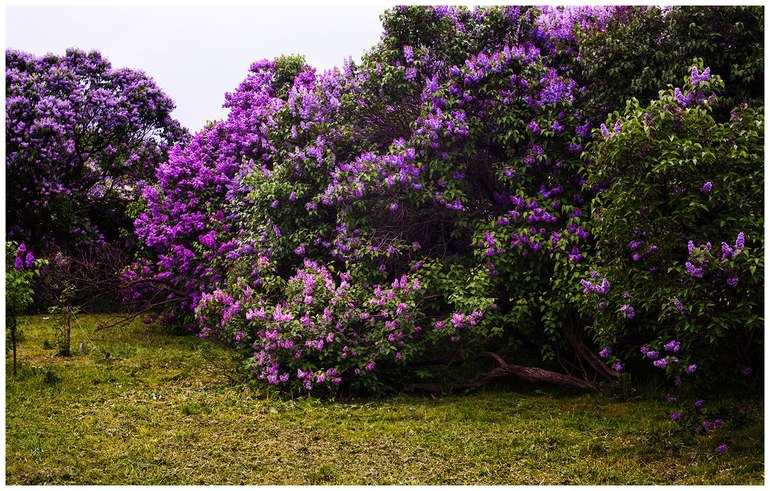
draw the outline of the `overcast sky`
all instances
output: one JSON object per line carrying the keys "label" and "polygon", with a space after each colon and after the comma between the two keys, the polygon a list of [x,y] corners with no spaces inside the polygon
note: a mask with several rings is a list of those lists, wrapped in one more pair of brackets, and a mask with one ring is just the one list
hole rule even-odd
{"label": "overcast sky", "polygon": [[252,6],[170,6],[162,7],[140,6],[87,6],[69,7],[47,6],[6,6],[6,47],[41,55],[51,52],[61,54],[69,47],[99,50],[114,66],[141,69],[154,78],[158,84],[176,103],[175,117],[192,131],[200,129],[206,121],[225,117],[226,111],[222,107],[225,92],[232,92],[247,74],[248,68],[253,61],[285,54],[303,54],[310,65],[322,70],[340,66],[349,55],[356,61],[379,40],[381,32],[379,16],[388,6],[383,4],[376,6],[349,5],[345,6],[256,5]]}

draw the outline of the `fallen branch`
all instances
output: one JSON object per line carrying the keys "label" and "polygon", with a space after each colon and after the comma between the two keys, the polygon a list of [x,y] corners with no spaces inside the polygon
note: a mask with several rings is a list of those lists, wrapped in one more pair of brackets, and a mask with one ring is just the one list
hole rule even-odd
{"label": "fallen branch", "polygon": [[537,367],[528,367],[508,363],[496,353],[485,352],[480,355],[496,360],[499,366],[491,370],[483,378],[461,381],[448,384],[413,384],[412,388],[416,390],[423,390],[431,392],[443,392],[447,390],[456,390],[475,389],[492,381],[509,376],[514,376],[526,381],[534,383],[544,383],[572,389],[585,390],[592,392],[598,392],[599,385],[590,381],[569,375]]}

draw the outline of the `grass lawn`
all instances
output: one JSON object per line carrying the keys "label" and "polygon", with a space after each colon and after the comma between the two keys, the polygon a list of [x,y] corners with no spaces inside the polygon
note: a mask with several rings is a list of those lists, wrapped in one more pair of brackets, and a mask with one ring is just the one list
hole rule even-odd
{"label": "grass lawn", "polygon": [[[81,316],[73,328],[73,357],[56,357],[53,319],[37,316],[23,318],[19,377],[12,378],[10,361],[6,365],[6,484],[133,484],[142,485],[209,484],[758,484],[764,483],[763,400],[738,402],[735,422],[728,421],[721,433],[695,437],[676,432],[664,403],[648,401],[623,402],[605,396],[567,395],[540,386],[513,391],[500,389],[440,397],[407,395],[381,400],[320,401],[316,399],[283,400],[227,378],[228,352],[202,340],[149,329],[140,323],[94,333],[99,316]],[[714,449],[721,442],[729,444],[729,451],[719,455]]]}

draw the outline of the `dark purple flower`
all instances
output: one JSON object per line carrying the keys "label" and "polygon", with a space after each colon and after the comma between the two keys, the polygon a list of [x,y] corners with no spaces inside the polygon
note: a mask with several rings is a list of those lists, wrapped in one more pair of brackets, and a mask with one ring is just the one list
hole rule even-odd
{"label": "dark purple flower", "polygon": [[751,367],[746,367],[742,369],[741,372],[744,376],[750,376],[753,371]]}
{"label": "dark purple flower", "polygon": [[605,359],[608,358],[611,353],[611,349],[608,347],[604,347],[599,353],[599,355],[600,357]]}
{"label": "dark purple flower", "polygon": [[709,181],[708,181],[704,183],[701,188],[701,192],[705,194],[710,193],[713,187],[713,183]]}
{"label": "dark purple flower", "polygon": [[686,269],[689,274],[693,277],[698,279],[703,278],[704,274],[704,272],[703,268],[699,267],[695,267],[691,262],[687,261],[685,264]]}
{"label": "dark purple flower", "polygon": [[672,421],[676,421],[680,419],[682,415],[682,413],[678,411],[671,413],[670,417]]}
{"label": "dark purple flower", "polygon": [[694,373],[697,369],[698,368],[697,364],[692,364],[685,368],[685,372],[689,374],[690,374]]}
{"label": "dark purple flower", "polygon": [[678,353],[680,349],[681,345],[680,341],[672,340],[670,341],[664,345],[664,349],[671,352]]}
{"label": "dark purple flower", "polygon": [[716,451],[719,453],[723,453],[728,450],[728,446],[724,444],[721,444],[716,447]]}

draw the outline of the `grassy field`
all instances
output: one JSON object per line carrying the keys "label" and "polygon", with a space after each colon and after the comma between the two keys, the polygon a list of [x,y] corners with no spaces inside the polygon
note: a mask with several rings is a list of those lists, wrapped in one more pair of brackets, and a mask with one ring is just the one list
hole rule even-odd
{"label": "grassy field", "polygon": [[[320,401],[315,399],[282,400],[233,381],[227,375],[228,353],[200,339],[150,330],[139,322],[126,328],[94,332],[99,316],[82,316],[74,326],[72,358],[55,357],[53,319],[38,316],[24,318],[19,375],[15,380],[6,364],[6,484],[626,484],[762,484],[764,480],[763,415],[762,399],[739,403],[737,423],[728,422],[725,433],[696,438],[675,432],[664,404],[647,401],[621,402],[605,396],[566,395],[535,387],[514,391],[502,389],[440,397],[407,395],[381,400]],[[723,440],[731,447],[722,455],[713,450]]]}

